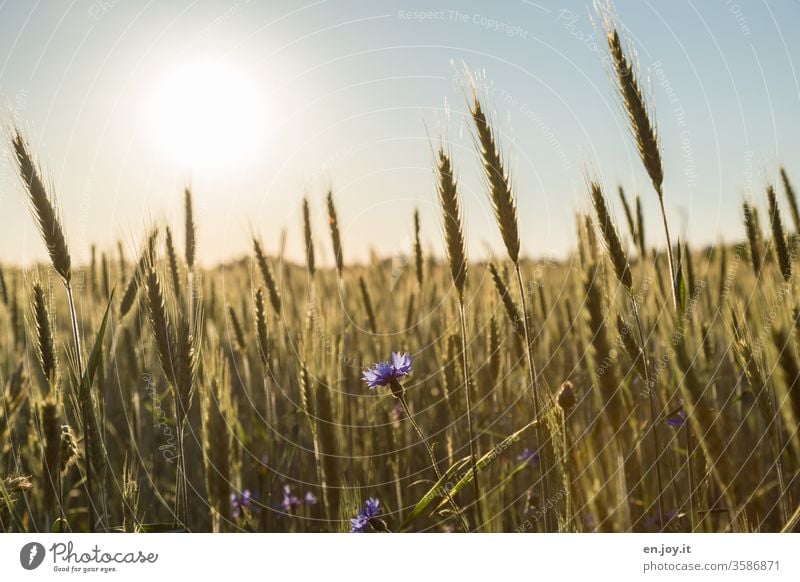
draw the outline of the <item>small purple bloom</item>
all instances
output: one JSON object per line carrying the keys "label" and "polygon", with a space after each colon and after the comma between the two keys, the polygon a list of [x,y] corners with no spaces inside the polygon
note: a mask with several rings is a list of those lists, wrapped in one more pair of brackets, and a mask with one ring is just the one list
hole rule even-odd
{"label": "small purple bloom", "polygon": [[351,519],[351,533],[361,533],[365,532],[370,523],[370,519],[377,516],[380,512],[380,503],[378,499],[374,498],[369,498],[365,503],[364,508],[359,510],[356,518]]}
{"label": "small purple bloom", "polygon": [[517,458],[518,461],[525,461],[527,460],[529,464],[534,465],[538,463],[540,455],[538,450],[536,451],[532,451],[526,447],[523,451]]}
{"label": "small purple bloom", "polygon": [[317,497],[310,491],[305,494],[304,499],[305,503],[309,505],[313,505],[317,503],[318,500]]}
{"label": "small purple bloom", "polygon": [[230,495],[231,511],[231,515],[234,519],[238,519],[242,514],[244,509],[252,509],[252,498],[251,493],[248,489],[244,489],[241,494],[231,493]]}
{"label": "small purple bloom", "polygon": [[666,424],[671,427],[676,428],[681,427],[685,423],[686,419],[686,415],[685,411],[681,409],[675,414],[671,416],[666,419]]}
{"label": "small purple bloom", "polygon": [[393,381],[406,376],[412,371],[412,357],[406,353],[398,353],[392,352],[391,357],[391,362],[384,361],[377,363],[369,369],[363,371],[362,378],[367,384],[370,389],[390,384]]}
{"label": "small purple bloom", "polygon": [[406,353],[398,353],[392,352],[391,356],[393,368],[397,377],[402,377],[410,373],[412,369],[412,359],[410,355]]}
{"label": "small purple bloom", "polygon": [[291,513],[301,505],[301,500],[291,493],[291,489],[289,485],[285,485],[283,489],[283,498],[281,504],[281,508],[287,513]]}

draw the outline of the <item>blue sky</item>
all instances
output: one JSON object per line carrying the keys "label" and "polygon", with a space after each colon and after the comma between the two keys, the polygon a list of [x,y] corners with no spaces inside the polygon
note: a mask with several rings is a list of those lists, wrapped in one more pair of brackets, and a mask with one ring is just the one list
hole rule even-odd
{"label": "blue sky", "polygon": [[[449,140],[463,195],[470,255],[477,257],[499,244],[469,126],[465,123],[464,68],[476,73],[509,161],[519,204],[523,250],[530,255],[562,255],[574,246],[574,211],[588,208],[584,172],[597,171],[611,194],[619,183],[643,196],[651,242],[660,242],[657,202],[636,154],[604,63],[605,47],[591,20],[591,2],[577,0],[484,2],[357,2],[333,0],[310,2],[131,2],[127,0],[0,2],[0,94],[5,126],[14,118],[24,127],[57,194],[74,254],[86,258],[90,243],[111,247],[120,238],[132,250],[148,222],[169,220],[178,228],[182,186],[191,180],[197,200],[200,256],[206,264],[247,253],[250,230],[259,232],[273,253],[285,227],[289,256],[301,257],[300,199],[309,196],[322,255],[330,259],[323,200],[331,184],[340,210],[346,260],[366,260],[372,247],[382,255],[408,251],[413,207],[421,209],[425,241],[436,252],[443,248],[436,209],[431,150],[443,135]],[[763,205],[763,188],[783,163],[800,187],[800,84],[793,56],[800,55],[800,40],[790,26],[800,20],[800,2],[696,1],[616,2],[616,13],[636,48],[644,80],[648,80],[664,149],[666,206],[673,229],[698,244],[741,237],[740,203],[745,195]],[[164,137],[153,125],[147,105],[172,70],[209,58],[235,68],[256,88],[264,119],[259,145],[223,167],[175,157],[160,147]],[[44,256],[18,180],[6,158],[0,165],[0,260],[30,262]],[[236,95],[217,114],[220,118],[247,111]]]}

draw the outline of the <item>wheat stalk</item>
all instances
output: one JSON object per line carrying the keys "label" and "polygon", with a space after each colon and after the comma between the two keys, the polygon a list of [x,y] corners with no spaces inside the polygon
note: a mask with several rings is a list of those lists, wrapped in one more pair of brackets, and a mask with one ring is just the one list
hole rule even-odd
{"label": "wheat stalk", "polygon": [[789,205],[796,233],[800,233],[800,213],[798,210],[798,204],[794,189],[790,181],[785,168],[781,167],[780,169],[780,173],[784,187],[785,192]]}
{"label": "wheat stalk", "polygon": [[372,334],[377,334],[377,324],[374,310],[373,309],[372,302],[368,287],[363,276],[359,276],[359,285],[369,327]]}
{"label": "wheat stalk", "polygon": [[761,231],[757,209],[744,201],[743,206],[744,222],[749,245],[751,262],[756,278],[760,275],[762,264],[762,250]]}
{"label": "wheat stalk", "polygon": [[54,270],[61,276],[65,285],[69,288],[72,276],[71,265],[71,259],[62,224],[52,199],[47,193],[46,189],[30,153],[28,144],[22,136],[18,129],[11,140],[15,153],[17,168],[28,192],[31,209],[38,226],[40,234],[48,251]]}
{"label": "wheat stalk", "polygon": [[184,256],[189,272],[194,268],[196,255],[196,228],[194,219],[193,208],[192,193],[190,188],[186,187],[184,191],[185,230],[185,252]]}
{"label": "wheat stalk", "polygon": [[330,227],[337,274],[341,277],[344,266],[341,238],[336,210],[334,203],[332,191],[329,189],[327,196],[327,204],[329,223]]}
{"label": "wheat stalk", "polygon": [[270,302],[276,315],[280,317],[282,307],[281,296],[272,272],[262,249],[261,245],[257,239],[253,237],[254,252],[259,269],[270,296]]}
{"label": "wheat stalk", "polygon": [[609,253],[616,277],[628,292],[632,292],[632,277],[627,255],[624,250],[615,226],[607,208],[604,194],[599,183],[592,180],[589,185],[597,220],[597,224]]}
{"label": "wheat stalk", "polygon": [[790,256],[783,227],[779,208],[777,204],[776,195],[773,187],[770,184],[767,188],[767,193],[772,233],[772,239],[778,260],[780,270],[784,280],[788,282],[791,278],[792,268]]}
{"label": "wheat stalk", "polygon": [[475,497],[475,528],[480,528],[479,505],[481,501],[480,488],[478,480],[477,460],[478,456],[473,424],[472,385],[469,368],[466,331],[465,292],[467,272],[467,262],[458,192],[449,155],[440,146],[438,167],[439,175],[438,187],[440,205],[442,210],[449,267],[453,283],[458,293],[459,317],[462,346],[462,360],[467,408],[467,418],[471,468],[473,475],[473,489]]}
{"label": "wheat stalk", "polygon": [[50,387],[53,388],[57,373],[57,359],[54,336],[51,324],[51,317],[49,312],[48,303],[44,290],[39,282],[35,282],[32,289],[32,306],[37,335],[38,356],[42,369]]}
{"label": "wheat stalk", "polygon": [[520,243],[516,202],[513,196],[510,182],[505,170],[490,126],[476,94],[473,99],[472,115],[477,131],[480,150],[496,220],[510,260],[516,265],[519,261]]}
{"label": "wheat stalk", "polygon": [[421,291],[424,279],[423,255],[420,233],[420,219],[419,210],[415,208],[413,221],[414,225],[414,246],[415,268],[415,272],[418,285]]}
{"label": "wheat stalk", "polygon": [[315,263],[315,255],[311,224],[309,203],[307,198],[304,198],[302,207],[303,215],[304,238],[306,253],[306,264],[308,273],[312,280],[316,272]]}
{"label": "wheat stalk", "polygon": [[634,217],[623,187],[620,185],[618,188],[619,197],[623,206],[625,216],[631,237],[635,244],[638,240],[638,239]]}
{"label": "wheat stalk", "polygon": [[[547,398],[540,388],[533,353],[533,341],[525,291],[520,264],[520,241],[516,201],[491,128],[475,91],[473,94],[472,115],[477,131],[479,148],[488,185],[489,193],[497,223],[509,258],[514,265],[522,309],[522,324],[525,340],[525,350],[534,405],[533,410],[535,418],[539,418],[541,413],[548,408]],[[545,499],[550,499],[549,484],[543,467],[544,463],[538,464],[542,475],[541,486],[541,494]],[[544,521],[545,528],[552,531],[555,522],[551,512],[546,512]],[[541,432],[540,423],[537,423],[535,428],[538,444],[544,450],[545,445]]]}
{"label": "wheat stalk", "polygon": [[678,309],[677,295],[675,289],[677,281],[670,234],[664,205],[663,186],[663,166],[658,135],[655,124],[651,122],[652,114],[646,103],[634,69],[624,52],[620,37],[609,16],[605,21],[608,45],[610,50],[619,93],[628,118],[631,131],[641,160],[650,178],[659,200],[665,234],[669,264],[673,308]]}
{"label": "wheat stalk", "polygon": [[120,303],[120,317],[124,317],[130,310],[136,299],[141,282],[146,277],[149,270],[154,261],[155,247],[158,231],[154,228],[147,238],[146,243],[133,274],[129,280]]}
{"label": "wheat stalk", "polygon": [[256,334],[258,342],[259,354],[265,370],[269,367],[269,356],[268,333],[263,289],[260,286],[256,291],[254,297],[254,306],[256,326]]}
{"label": "wheat stalk", "polygon": [[443,148],[440,148],[438,154],[438,186],[439,200],[443,216],[445,240],[449,266],[452,279],[460,300],[463,301],[466,283],[467,271],[467,263],[461,213],[456,182],[453,172],[450,158]]}
{"label": "wheat stalk", "polygon": [[177,255],[173,241],[171,229],[167,225],[166,230],[166,241],[165,241],[169,270],[171,278],[173,290],[176,297],[180,300],[182,296],[181,289],[180,276]]}

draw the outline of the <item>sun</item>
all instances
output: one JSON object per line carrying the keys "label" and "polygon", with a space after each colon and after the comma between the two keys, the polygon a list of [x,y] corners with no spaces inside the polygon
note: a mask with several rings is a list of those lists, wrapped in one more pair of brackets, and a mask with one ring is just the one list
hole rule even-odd
{"label": "sun", "polygon": [[254,161],[260,156],[267,137],[267,107],[259,86],[253,77],[231,63],[218,60],[204,60],[185,64],[168,71],[156,83],[149,103],[151,128],[155,141],[179,163],[189,169],[229,166]]}

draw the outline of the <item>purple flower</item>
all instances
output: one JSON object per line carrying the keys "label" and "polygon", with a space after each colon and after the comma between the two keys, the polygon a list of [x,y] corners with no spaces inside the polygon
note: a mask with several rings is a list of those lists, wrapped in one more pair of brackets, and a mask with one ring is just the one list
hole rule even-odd
{"label": "purple flower", "polygon": [[376,363],[373,367],[363,371],[362,378],[371,389],[381,386],[385,386],[389,384],[393,381],[406,376],[412,371],[412,357],[406,353],[398,353],[392,352],[391,357],[391,362],[385,361]]}
{"label": "purple flower", "polygon": [[676,413],[666,419],[666,424],[671,427],[676,428],[681,427],[685,423],[686,419],[686,415],[685,411],[681,409]]}
{"label": "purple flower", "polygon": [[313,505],[317,503],[318,499],[317,498],[311,491],[305,493],[304,499],[305,503],[309,505]]}
{"label": "purple flower", "polygon": [[392,362],[392,366],[394,370],[397,378],[402,377],[410,373],[412,369],[412,357],[407,353],[398,353],[392,352],[391,356]]}
{"label": "purple flower", "polygon": [[231,493],[230,495],[231,511],[231,515],[234,519],[238,519],[242,514],[244,509],[252,509],[252,497],[251,493],[248,489],[244,489],[241,494]]}
{"label": "purple flower", "polygon": [[377,516],[380,512],[380,503],[378,499],[374,498],[369,498],[365,503],[364,508],[359,510],[356,518],[351,519],[351,533],[361,533],[365,532],[370,523],[370,519]]}
{"label": "purple flower", "polygon": [[283,498],[281,502],[281,507],[285,513],[291,513],[301,505],[301,500],[291,493],[291,489],[289,485],[285,485],[283,489]]}
{"label": "purple flower", "polygon": [[534,465],[538,463],[540,455],[538,450],[536,451],[532,451],[526,447],[523,451],[517,458],[518,461],[525,461],[527,460],[529,464]]}

